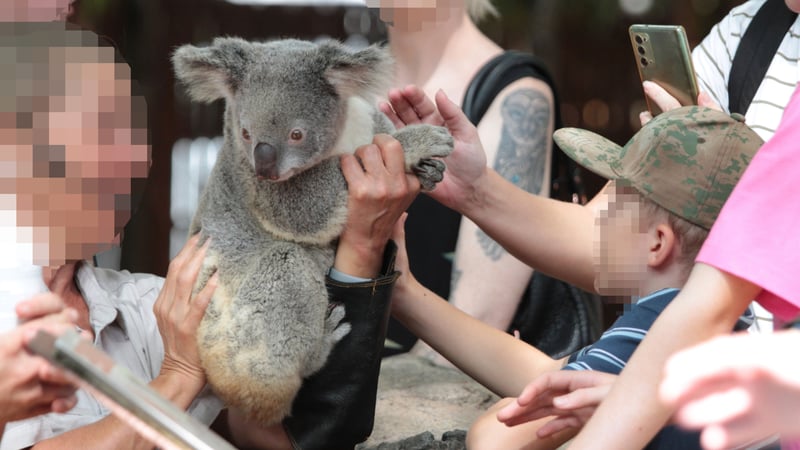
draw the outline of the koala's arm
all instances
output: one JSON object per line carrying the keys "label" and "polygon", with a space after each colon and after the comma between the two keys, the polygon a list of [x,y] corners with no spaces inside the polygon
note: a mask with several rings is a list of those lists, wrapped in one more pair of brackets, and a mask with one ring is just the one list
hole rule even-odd
{"label": "koala's arm", "polygon": [[327,277],[326,281],[329,293],[329,302],[344,305],[345,315],[343,321],[351,324],[351,330],[332,350],[324,367],[305,381],[293,405],[292,415],[283,421],[284,428],[289,436],[295,449],[350,448],[367,439],[372,432],[381,359],[390,310],[391,291],[399,274],[393,269],[397,248],[393,241],[389,241],[384,251],[382,265],[379,276],[366,282],[346,283]]}

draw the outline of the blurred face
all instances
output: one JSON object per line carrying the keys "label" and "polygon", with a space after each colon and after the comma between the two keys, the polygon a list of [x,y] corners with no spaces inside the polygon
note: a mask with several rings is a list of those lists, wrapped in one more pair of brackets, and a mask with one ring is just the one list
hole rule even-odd
{"label": "blurred face", "polygon": [[419,31],[436,25],[437,22],[443,22],[460,13],[464,7],[464,0],[366,0],[367,7],[379,7],[381,20],[397,29],[408,31]]}
{"label": "blurred face", "polygon": [[602,295],[617,295],[621,296],[638,295],[641,282],[647,269],[647,232],[648,226],[640,211],[639,195],[633,188],[612,182],[608,189],[607,200],[597,211],[595,216],[593,261],[595,270],[595,287]]}
{"label": "blurred face", "polygon": [[47,22],[65,19],[69,11],[69,5],[72,0],[3,0],[0,4],[0,20],[9,22],[13,21],[20,22]]}
{"label": "blurred face", "polygon": [[17,243],[30,244],[34,264],[53,266],[88,258],[118,242],[120,232],[130,217],[132,180],[146,178],[149,167],[149,153],[142,100],[131,96],[130,74],[126,64],[114,62],[112,48],[50,48],[50,80],[19,79],[17,92],[29,91],[34,95],[16,96],[17,112],[0,114],[0,195],[5,199],[3,209],[14,206]]}

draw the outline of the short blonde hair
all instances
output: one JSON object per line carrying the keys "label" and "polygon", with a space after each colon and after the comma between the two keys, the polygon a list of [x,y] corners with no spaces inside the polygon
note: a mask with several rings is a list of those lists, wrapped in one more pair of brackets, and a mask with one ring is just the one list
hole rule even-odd
{"label": "short blonde hair", "polygon": [[496,17],[499,15],[497,10],[492,3],[491,0],[464,0],[466,5],[467,11],[472,20],[477,23],[491,15]]}

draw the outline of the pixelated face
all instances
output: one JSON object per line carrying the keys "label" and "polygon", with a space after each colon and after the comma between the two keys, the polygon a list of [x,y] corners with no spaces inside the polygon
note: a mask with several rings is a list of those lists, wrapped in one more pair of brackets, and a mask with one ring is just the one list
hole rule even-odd
{"label": "pixelated face", "polygon": [[336,92],[324,80],[321,73],[318,77],[299,75],[313,73],[302,61],[298,59],[293,77],[287,79],[282,72],[272,72],[269,65],[263,65],[263,70],[251,71],[236,94],[235,113],[238,123],[238,132],[235,136],[253,166],[255,174],[260,180],[271,182],[283,181],[329,157],[341,126],[341,110]]}
{"label": "pixelated face", "polygon": [[632,187],[612,182],[606,190],[605,198],[606,202],[597,210],[595,218],[593,259],[595,270],[595,288],[603,295],[617,295],[621,296],[638,295],[641,281],[647,268],[647,237],[648,221],[643,218],[640,209],[640,197]]}
{"label": "pixelated face", "polygon": [[69,5],[72,0],[3,0],[0,4],[0,21],[9,22],[45,22],[59,20],[63,20],[69,11]]}
{"label": "pixelated face", "polygon": [[31,243],[34,264],[53,266],[88,258],[108,248],[119,239],[119,233],[130,218],[132,179],[146,179],[150,158],[143,98],[131,96],[130,71],[126,63],[115,63],[113,49],[106,47],[62,47],[58,48],[26,49],[35,58],[17,61],[16,74],[28,74],[22,78],[2,80],[15,86],[16,90],[3,92],[3,107],[0,113],[0,168],[0,195],[3,199],[3,209],[14,208],[18,243]]}
{"label": "pixelated face", "polygon": [[457,15],[456,12],[462,11],[464,6],[464,0],[366,0],[367,7],[380,8],[380,19],[386,23],[406,31],[420,31]]}

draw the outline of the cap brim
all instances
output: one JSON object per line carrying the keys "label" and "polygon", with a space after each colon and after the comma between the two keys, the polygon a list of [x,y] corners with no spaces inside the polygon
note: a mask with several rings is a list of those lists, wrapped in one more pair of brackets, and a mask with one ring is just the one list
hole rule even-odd
{"label": "cap brim", "polygon": [[613,167],[619,167],[619,162],[622,155],[622,147],[611,141],[595,133],[586,130],[575,128],[563,128],[555,131],[553,137],[561,150],[581,166],[607,179],[616,179],[620,177]]}

